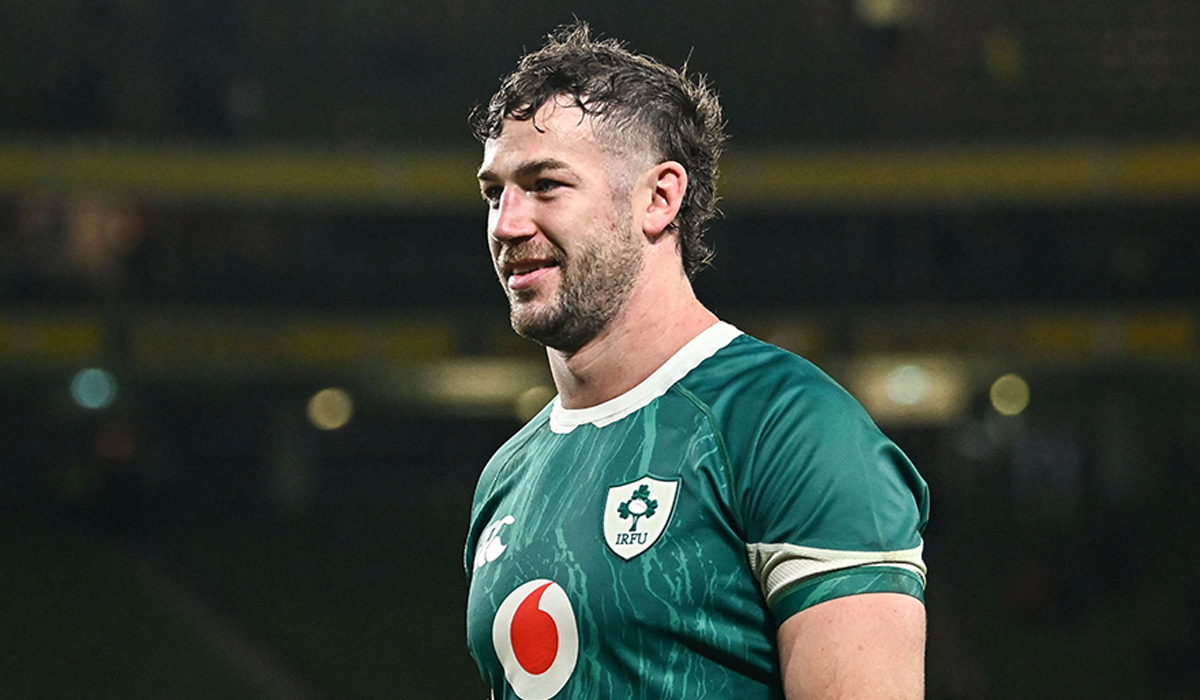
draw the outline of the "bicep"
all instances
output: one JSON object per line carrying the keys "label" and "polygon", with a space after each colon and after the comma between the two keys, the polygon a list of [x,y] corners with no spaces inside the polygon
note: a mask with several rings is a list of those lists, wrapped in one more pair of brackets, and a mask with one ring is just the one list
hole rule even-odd
{"label": "bicep", "polygon": [[778,631],[781,668],[787,700],[918,700],[924,693],[925,609],[921,601],[908,595],[893,593],[871,593],[833,599],[798,612],[783,622]]}

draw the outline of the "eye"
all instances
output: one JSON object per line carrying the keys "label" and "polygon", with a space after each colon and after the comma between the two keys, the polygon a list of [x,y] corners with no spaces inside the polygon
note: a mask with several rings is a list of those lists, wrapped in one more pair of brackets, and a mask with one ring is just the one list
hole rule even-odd
{"label": "eye", "polygon": [[481,190],[481,195],[484,201],[493,206],[495,206],[499,201],[503,192],[503,188],[498,185],[486,185]]}
{"label": "eye", "polygon": [[564,183],[555,180],[544,178],[540,178],[535,181],[532,191],[541,194],[547,194],[560,187],[564,186]]}

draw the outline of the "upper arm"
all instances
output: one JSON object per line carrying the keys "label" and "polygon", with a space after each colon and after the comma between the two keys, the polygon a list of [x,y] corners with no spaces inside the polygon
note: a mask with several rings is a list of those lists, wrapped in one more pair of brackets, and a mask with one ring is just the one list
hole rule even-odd
{"label": "upper arm", "polygon": [[925,583],[922,532],[928,512],[927,488],[906,456],[876,428],[859,404],[831,383],[813,385],[772,405],[776,407],[752,442],[753,452],[738,465],[750,566],[776,619],[781,622],[796,613],[829,600],[867,593],[900,593],[921,599]]}
{"label": "upper arm", "polygon": [[778,642],[785,693],[788,700],[919,700],[924,694],[925,611],[922,601],[908,595],[892,593],[871,593],[828,600],[790,616],[778,629]]}
{"label": "upper arm", "polygon": [[750,564],[779,627],[777,633],[784,686],[789,700],[823,700],[827,698],[916,699],[923,694],[925,633],[923,542],[921,536],[928,514],[928,488],[904,453],[881,433],[860,405],[834,384],[814,382],[776,402],[740,471]]}

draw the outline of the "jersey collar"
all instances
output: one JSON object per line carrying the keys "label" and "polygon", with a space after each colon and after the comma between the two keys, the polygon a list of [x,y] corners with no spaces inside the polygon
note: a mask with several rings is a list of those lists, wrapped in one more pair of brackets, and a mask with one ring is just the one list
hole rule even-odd
{"label": "jersey collar", "polygon": [[743,332],[732,325],[722,321],[718,321],[689,341],[648,377],[630,390],[601,404],[581,409],[568,409],[561,406],[560,398],[556,396],[552,404],[549,424],[552,431],[561,434],[569,433],[577,427],[587,424],[603,427],[630,415],[664,394],[672,386],[705,360],[727,345]]}

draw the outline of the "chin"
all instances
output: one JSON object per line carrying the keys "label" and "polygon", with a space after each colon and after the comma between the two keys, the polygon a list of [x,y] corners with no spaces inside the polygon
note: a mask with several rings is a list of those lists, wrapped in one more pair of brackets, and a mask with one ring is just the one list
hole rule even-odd
{"label": "chin", "polygon": [[513,329],[520,335],[536,339],[540,336],[554,333],[555,329],[561,326],[561,322],[547,309],[537,308],[533,305],[528,303],[512,303],[510,313],[510,319]]}
{"label": "chin", "polygon": [[517,334],[521,336],[547,346],[562,349],[560,346],[567,342],[569,334],[568,323],[558,315],[549,312],[550,310],[542,309],[543,313],[536,313],[529,309],[525,309],[523,313],[515,308],[510,317],[512,327]]}

